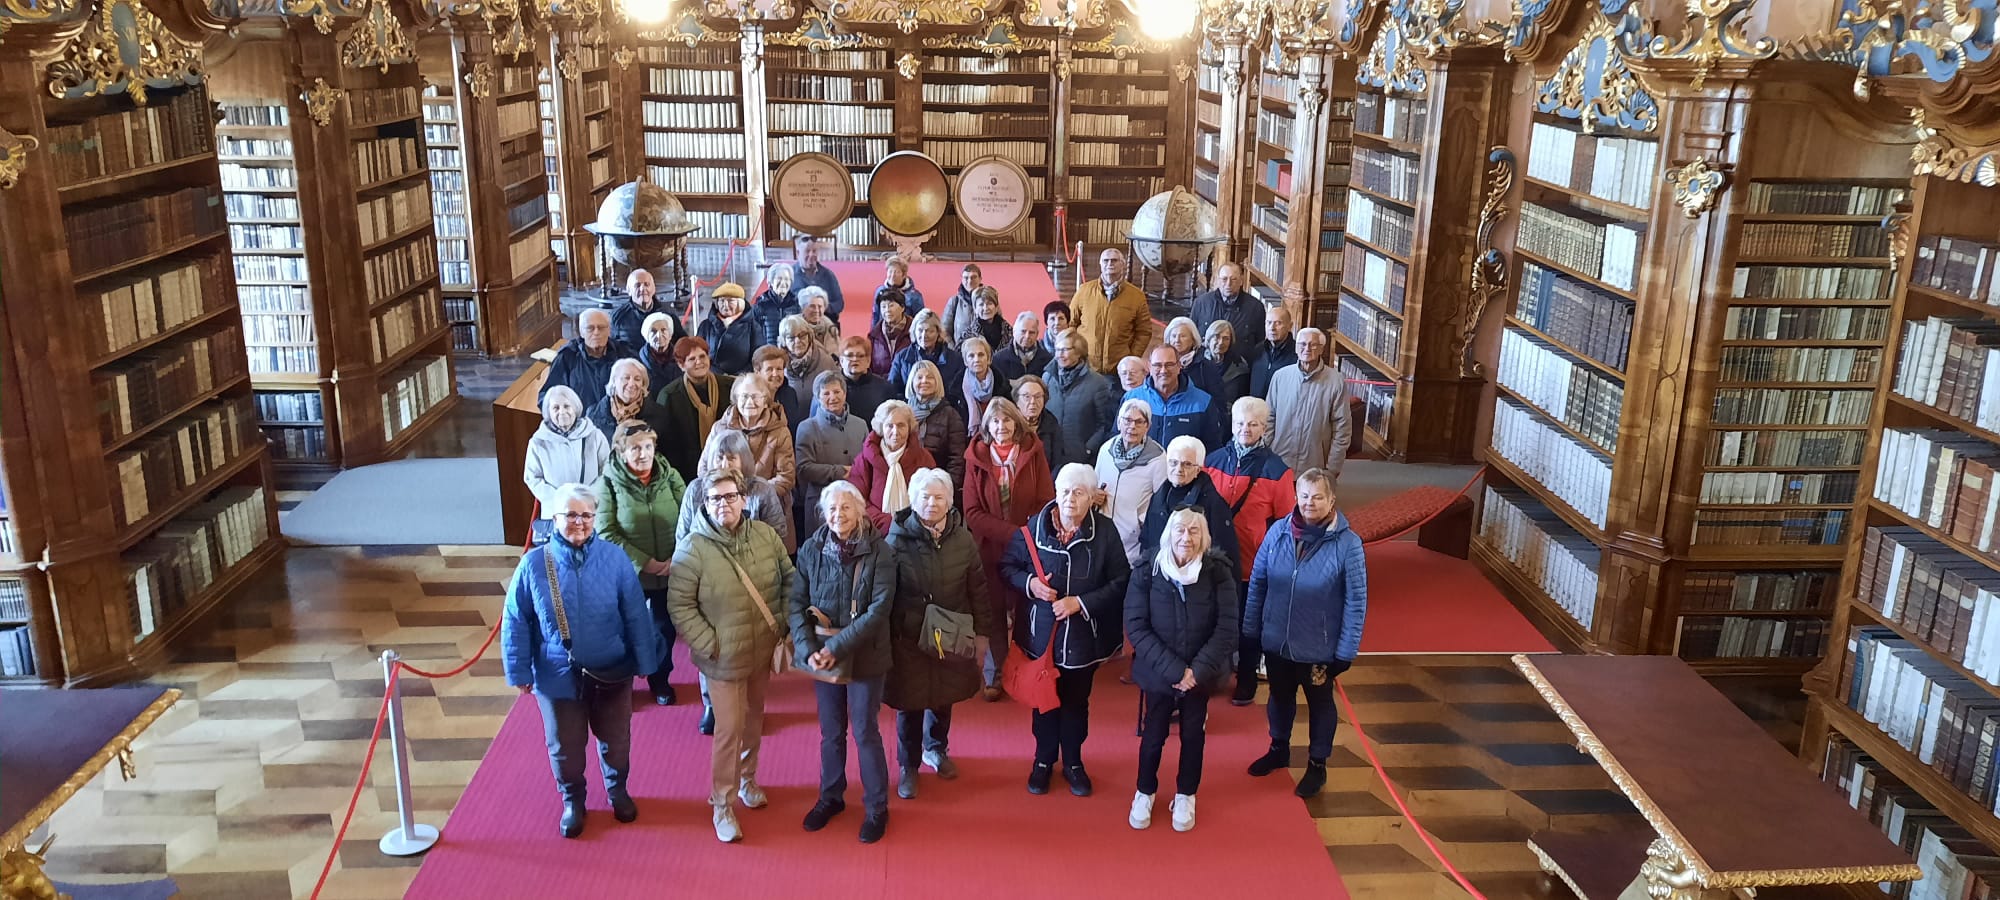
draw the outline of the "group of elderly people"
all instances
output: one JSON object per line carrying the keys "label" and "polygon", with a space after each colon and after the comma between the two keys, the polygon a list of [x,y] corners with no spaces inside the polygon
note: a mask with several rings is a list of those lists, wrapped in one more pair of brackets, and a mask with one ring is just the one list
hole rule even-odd
{"label": "group of elderly people", "polygon": [[[653,304],[651,276],[634,272],[629,306],[580,316],[577,340],[558,354],[543,392],[544,423],[531,442],[525,477],[551,520],[551,538],[525,555],[510,586],[503,628],[507,680],[537,698],[562,805],[561,834],[580,835],[587,815],[583,754],[593,733],[613,817],[633,822],[639,810],[628,791],[633,680],[642,675],[657,705],[680,701],[670,681],[676,640],[701,674],[702,733],[714,735],[709,796],[717,838],[742,839],[736,808],[768,805],[757,778],[766,691],[773,675],[793,669],[814,680],[822,738],[820,793],[802,825],[817,832],[844,810],[850,741],[861,765],[864,843],[880,840],[887,828],[891,778],[876,715],[883,703],[896,710],[897,796],[914,800],[923,767],[950,781],[953,706],[974,696],[1000,701],[1008,659],[1053,667],[1057,707],[1030,713],[1035,748],[1026,788],[1044,795],[1058,772],[1077,797],[1094,792],[1083,754],[1097,669],[1125,655],[1142,696],[1139,775],[1127,822],[1149,828],[1167,736],[1178,722],[1181,750],[1170,814],[1176,831],[1194,827],[1209,696],[1229,688],[1233,705],[1254,703],[1260,669],[1268,680],[1269,750],[1248,766],[1259,777],[1288,767],[1297,694],[1307,697],[1310,750],[1296,793],[1307,798],[1323,789],[1336,723],[1332,684],[1357,655],[1367,603],[1363,549],[1334,502],[1349,435],[1344,385],[1316,329],[1292,337],[1288,315],[1238,291],[1241,273],[1226,265],[1188,318],[1171,322],[1136,384],[1113,380],[1128,355],[1095,353],[1087,320],[1129,331],[1123,313],[1091,306],[1130,302],[1121,258],[1104,257],[1105,280],[1008,326],[974,265],[941,315],[928,309],[899,261],[888,265],[868,338],[840,338],[815,248],[801,245],[800,268],[775,267],[752,306],[735,284],[717,286],[695,337]],[[1260,340],[1234,340],[1261,319]]]}

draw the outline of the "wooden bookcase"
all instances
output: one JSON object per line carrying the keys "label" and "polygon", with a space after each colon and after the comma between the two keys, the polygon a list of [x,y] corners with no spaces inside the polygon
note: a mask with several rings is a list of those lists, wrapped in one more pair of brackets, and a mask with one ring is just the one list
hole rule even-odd
{"label": "wooden bookcase", "polygon": [[[767,35],[764,53],[768,163],[765,181],[787,160],[800,153],[823,152],[847,164],[857,197],[855,213],[837,229],[837,242],[843,250],[862,251],[887,249],[866,202],[869,175],[877,162],[900,147],[898,139],[898,108],[913,104],[911,82],[898,77],[887,42],[857,35],[828,48],[813,36],[811,22],[794,33]],[[760,223],[770,246],[789,246],[793,232],[770,211]],[[937,145],[927,139],[923,149],[949,170],[953,164],[948,155],[954,149],[969,152],[975,144]]]}
{"label": "wooden bookcase", "polygon": [[1425,33],[1413,23],[1398,23],[1391,14],[1376,31],[1358,70],[1344,263],[1321,275],[1315,299],[1328,296],[1326,280],[1337,279],[1338,296],[1329,304],[1315,303],[1314,323],[1334,319],[1329,330],[1367,410],[1362,423],[1364,441],[1378,456],[1397,461],[1464,463],[1475,457],[1483,379],[1469,346],[1486,317],[1467,277],[1481,249],[1472,240],[1487,204],[1489,155],[1499,155],[1501,169],[1511,175],[1512,158],[1488,152],[1504,143],[1512,72],[1496,46],[1454,47],[1430,55],[1411,47],[1409,35]]}
{"label": "wooden bookcase", "polygon": [[[1872,327],[1888,303],[1890,274],[1873,212],[1907,185],[1910,139],[1848,93],[1851,77],[1805,64],[1731,56],[1705,69],[1669,53],[1627,54],[1616,22],[1585,9],[1524,73],[1509,146],[1525,148],[1514,202],[1521,213],[1508,264],[1507,321],[1487,366],[1495,375],[1486,500],[1473,555],[1560,642],[1596,652],[1677,653],[1706,674],[1801,674],[1821,657],[1829,629],[1828,585],[1842,564],[1867,417],[1887,330]],[[1798,211],[1814,203],[1852,204],[1853,215]],[[1580,66],[1606,74],[1567,94]],[[1837,333],[1797,325],[1807,318],[1845,323]]]}
{"label": "wooden bookcase", "polygon": [[750,137],[745,128],[743,77],[739,56],[739,33],[714,31],[690,12],[659,33],[641,33],[637,52],[640,92],[636,118],[647,178],[677,197],[699,229],[688,239],[696,244],[748,238],[750,232],[748,176],[746,166]]}
{"label": "wooden bookcase", "polygon": [[441,56],[449,60],[466,188],[466,214],[470,220],[473,287],[473,309],[457,304],[456,328],[471,320],[484,356],[508,356],[548,346],[559,332],[562,323],[552,210],[549,163],[544,153],[540,72],[548,63],[549,43],[530,40],[518,55],[503,53],[486,25],[474,17],[450,19],[448,57],[441,42],[427,54],[432,72],[447,71]]}
{"label": "wooden bookcase", "polygon": [[941,224],[935,242],[938,247],[973,248],[987,252],[1033,252],[1046,248],[1053,228],[1053,204],[1049,184],[1054,138],[1052,59],[1048,41],[1019,42],[996,56],[985,39],[971,40],[956,36],[944,39],[926,39],[925,65],[915,89],[921,97],[922,149],[953,175],[964,165],[982,156],[999,154],[1021,165],[1028,172],[1034,209],[1027,221],[1009,235],[991,239],[973,235],[950,213]]}
{"label": "wooden bookcase", "polygon": [[1172,187],[1166,173],[1187,171],[1190,148],[1183,135],[1191,132],[1193,86],[1173,73],[1168,52],[1142,49],[1123,28],[1099,40],[1064,41],[1068,77],[1058,90],[1065,148],[1060,189],[1067,208],[1069,240],[1085,242],[1087,257],[1094,260],[1101,248],[1126,247],[1133,216],[1147,199]]}
{"label": "wooden bookcase", "polygon": [[465,151],[458,107],[461,89],[450,74],[449,57],[445,56],[442,77],[428,78],[423,99],[426,142],[431,178],[434,223],[445,317],[451,328],[453,353],[475,356],[484,352],[473,248],[476,236],[470,211],[470,189],[466,174]]}
{"label": "wooden bookcase", "polygon": [[551,236],[567,274],[567,284],[580,288],[596,284],[599,277],[595,237],[583,228],[596,220],[597,211],[618,181],[615,161],[614,96],[619,90],[613,79],[609,53],[602,43],[590,44],[582,30],[565,26],[555,33],[553,82],[544,84],[545,151],[551,158]]}
{"label": "wooden bookcase", "polygon": [[[269,456],[259,433],[237,300],[210,91],[197,68],[202,33],[188,24],[209,21],[188,9],[166,10],[168,21],[140,7],[115,15],[86,8],[79,36],[19,26],[0,49],[0,142],[35,146],[0,193],[0,373],[0,481],[5,483],[5,538],[0,540],[0,684],[97,685],[136,676],[161,661],[175,639],[280,554]],[[130,71],[151,73],[152,81],[72,82],[62,73],[83,71],[80,55],[114,40],[143,54]]]}
{"label": "wooden bookcase", "polygon": [[[393,59],[385,66],[358,68],[339,64],[339,40],[314,30],[259,26],[210,77],[225,110],[270,120],[273,85],[285,85],[284,131],[231,124],[224,134],[231,139],[289,141],[302,236],[305,285],[280,283],[275,287],[305,288],[296,298],[310,301],[311,348],[317,367],[316,372],[271,372],[256,378],[268,428],[282,440],[311,440],[285,431],[319,434],[318,454],[287,458],[352,468],[401,455],[457,398],[449,373],[452,333],[442,299],[421,80],[414,59]],[[283,160],[251,157],[232,163],[232,183],[256,184],[281,179]],[[444,375],[424,392],[404,387],[411,371],[426,371],[441,358]],[[304,337],[306,323],[300,318],[291,336]],[[310,418],[316,392],[319,417]]]}

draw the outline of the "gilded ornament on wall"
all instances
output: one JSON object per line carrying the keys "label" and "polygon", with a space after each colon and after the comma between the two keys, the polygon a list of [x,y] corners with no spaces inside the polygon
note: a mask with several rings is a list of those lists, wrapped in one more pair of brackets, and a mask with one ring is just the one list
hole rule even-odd
{"label": "gilded ornament on wall", "polygon": [[1752,5],[1752,0],[1686,0],[1687,20],[1682,38],[1677,42],[1662,36],[1654,37],[1648,49],[1652,58],[1688,60],[1696,64],[1691,86],[1699,90],[1715,64],[1725,58],[1768,59],[1776,55],[1777,43],[1769,37],[1752,40],[1747,37],[1743,17]]}
{"label": "gilded ornament on wall", "polygon": [[987,11],[983,3],[947,0],[836,0],[829,9],[835,19],[848,22],[876,24],[892,24],[903,34],[912,34],[925,25],[960,26],[977,24],[986,20]]}
{"label": "gilded ornament on wall", "polygon": [[1726,173],[1710,164],[1706,159],[1697,157],[1681,166],[1667,171],[1665,178],[1673,188],[1673,201],[1690,218],[1696,218],[1714,209],[1728,181]]}
{"label": "gilded ornament on wall", "polygon": [[59,58],[49,64],[48,90],[53,97],[96,96],[123,92],[129,94],[135,104],[145,105],[149,86],[155,83],[192,84],[199,80],[201,69],[201,45],[181,39],[144,7],[130,0],[109,0],[102,5],[96,19],[62,49]]}
{"label": "gilded ornament on wall", "polygon": [[923,46],[933,49],[960,49],[986,53],[997,59],[1003,59],[1010,54],[1019,54],[1034,50],[1047,50],[1050,45],[1049,39],[1034,37],[1022,38],[1010,22],[1003,20],[995,23],[984,33],[963,34],[959,33],[923,38]]}
{"label": "gilded ornament on wall", "polygon": [[906,52],[896,62],[896,67],[901,77],[906,80],[913,80],[920,71],[921,64],[918,58],[912,53]]}
{"label": "gilded ornament on wall", "polygon": [[1930,81],[1942,84],[1957,78],[1967,65],[1986,62],[1994,56],[1996,38],[2000,38],[2000,10],[1992,0],[1842,0],[1837,31],[1852,51],[1844,61],[1856,67],[1855,94],[1864,97],[1869,95],[1868,79],[1902,72],[1899,61],[1910,61]]}
{"label": "gilded ornament on wall", "polygon": [[323,78],[316,77],[312,86],[303,91],[301,96],[307,107],[309,113],[316,125],[323,127],[330,126],[336,104],[344,98],[347,92],[342,89],[333,87]]}
{"label": "gilded ornament on wall", "polygon": [[332,34],[336,15],[353,13],[356,9],[349,0],[284,0],[283,7],[286,14],[296,17],[310,17],[316,29],[323,34]]}
{"label": "gilded ornament on wall", "polygon": [[565,80],[574,80],[578,78],[581,72],[581,66],[574,48],[563,51],[556,62],[556,70]]}
{"label": "gilded ornament on wall", "polygon": [[885,47],[889,44],[882,38],[845,31],[816,10],[808,10],[801,20],[799,27],[790,32],[766,35],[766,43],[770,44],[803,47],[814,52],[861,47]]}
{"label": "gilded ornament on wall", "polygon": [[1912,121],[1919,138],[1911,152],[1914,174],[1920,176],[1927,175],[1989,187],[2000,186],[2000,162],[1994,154],[1978,154],[1956,145],[1945,135],[1928,125],[1924,111],[1920,107],[1912,112]]}
{"label": "gilded ornament on wall", "polygon": [[1553,75],[1538,88],[1536,110],[1580,121],[1584,133],[1592,133],[1600,126],[1651,132],[1658,128],[1659,104],[1627,62],[1627,54],[1611,21],[1595,19],[1578,44],[1564,56]]}
{"label": "gilded ornament on wall", "polygon": [[1508,264],[1505,254],[1494,247],[1494,231],[1511,211],[1506,201],[1515,180],[1517,161],[1514,153],[1507,147],[1495,146],[1488,153],[1487,187],[1475,234],[1475,246],[1478,252],[1473,261],[1470,276],[1470,294],[1456,343],[1461,359],[1461,375],[1465,377],[1482,377],[1484,368],[1474,357],[1474,338],[1492,298],[1506,290],[1508,279]]}
{"label": "gilded ornament on wall", "polygon": [[39,140],[31,135],[17,135],[0,128],[0,189],[10,189],[16,185],[26,166],[26,154],[36,149],[39,145]]}
{"label": "gilded ornament on wall", "polygon": [[612,59],[621,71],[628,70],[636,60],[636,53],[632,48],[620,46],[612,52]]}
{"label": "gilded ornament on wall", "polygon": [[362,21],[353,26],[340,41],[341,64],[349,68],[376,68],[386,74],[391,65],[409,62],[414,59],[415,48],[390,6],[389,0],[368,0]]}
{"label": "gilded ornament on wall", "polygon": [[474,97],[483,99],[492,96],[497,78],[497,73],[491,62],[482,60],[474,65],[465,77],[469,93]]}
{"label": "gilded ornament on wall", "polygon": [[1369,51],[1360,64],[1357,73],[1357,82],[1393,90],[1422,94],[1428,91],[1428,75],[1418,63],[1402,30],[1395,22],[1389,22],[1380,29]]}

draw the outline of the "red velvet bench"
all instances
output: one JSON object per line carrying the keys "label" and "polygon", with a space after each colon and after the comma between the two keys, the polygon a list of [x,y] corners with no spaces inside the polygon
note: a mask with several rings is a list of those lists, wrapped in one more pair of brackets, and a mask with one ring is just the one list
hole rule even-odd
{"label": "red velvet bench", "polygon": [[1418,544],[1427,549],[1464,559],[1468,557],[1472,518],[1472,501],[1460,492],[1441,487],[1427,485],[1408,489],[1345,512],[1350,529],[1366,544],[1394,538],[1414,527],[1418,528]]}

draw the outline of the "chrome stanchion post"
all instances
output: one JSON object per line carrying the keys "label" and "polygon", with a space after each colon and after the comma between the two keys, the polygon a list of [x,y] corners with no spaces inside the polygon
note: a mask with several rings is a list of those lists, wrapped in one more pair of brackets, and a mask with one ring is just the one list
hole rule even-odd
{"label": "chrome stanchion post", "polygon": [[438,829],[414,822],[409,772],[408,741],[404,726],[400,681],[395,675],[400,656],[392,649],[385,649],[381,656],[386,684],[389,688],[388,726],[395,771],[395,779],[399,818],[399,826],[382,837],[378,845],[384,854],[401,857],[412,856],[426,851],[436,843],[439,837]]}

